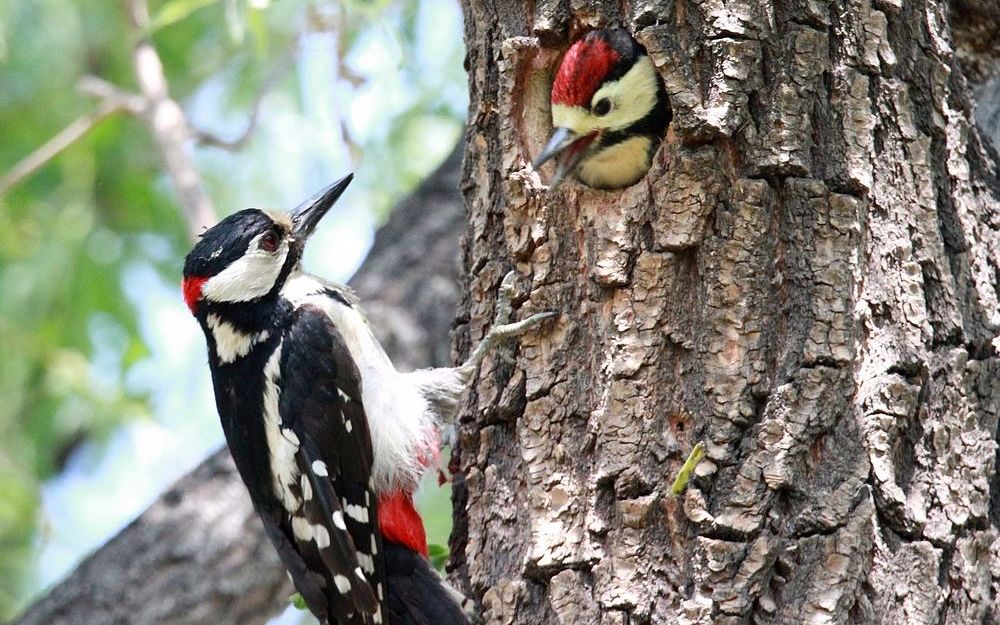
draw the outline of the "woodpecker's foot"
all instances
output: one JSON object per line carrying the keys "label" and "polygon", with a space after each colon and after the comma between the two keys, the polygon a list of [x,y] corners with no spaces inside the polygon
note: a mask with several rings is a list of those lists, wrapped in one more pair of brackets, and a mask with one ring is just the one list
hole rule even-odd
{"label": "woodpecker's foot", "polygon": [[463,367],[463,369],[472,370],[479,366],[491,350],[498,349],[498,356],[506,362],[510,363],[514,362],[512,351],[504,345],[546,321],[559,316],[558,312],[544,312],[535,314],[521,321],[509,323],[512,310],[512,299],[514,288],[514,283],[517,277],[516,272],[512,271],[506,274],[501,283],[499,290],[493,327],[481,341]]}

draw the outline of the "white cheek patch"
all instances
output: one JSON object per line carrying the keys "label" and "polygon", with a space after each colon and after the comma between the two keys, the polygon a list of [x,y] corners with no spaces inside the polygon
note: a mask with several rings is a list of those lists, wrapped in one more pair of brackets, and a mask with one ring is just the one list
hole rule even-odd
{"label": "white cheek patch", "polygon": [[248,252],[221,272],[207,280],[202,288],[202,297],[210,301],[219,302],[236,302],[249,301],[263,296],[270,292],[278,278],[283,267],[288,253],[288,242],[283,240],[277,252],[270,253],[257,249],[258,241],[265,233],[252,240],[249,245]]}
{"label": "white cheek patch", "polygon": [[552,104],[552,124],[554,128],[566,128],[581,136],[587,134],[595,129],[597,118],[591,115],[587,109],[579,106],[573,106],[561,104]]}

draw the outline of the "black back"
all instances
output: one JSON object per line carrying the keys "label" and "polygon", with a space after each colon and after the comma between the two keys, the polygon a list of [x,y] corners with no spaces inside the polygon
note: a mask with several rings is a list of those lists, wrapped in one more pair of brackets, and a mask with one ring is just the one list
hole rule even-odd
{"label": "black back", "polygon": [[[324,311],[312,306],[295,307],[279,297],[238,306],[259,328],[268,330],[268,339],[253,346],[247,354],[227,364],[212,357],[211,366],[218,410],[231,454],[270,539],[310,610],[322,621],[347,625],[371,625],[378,604],[385,615],[388,604],[378,601],[379,585],[384,583],[380,537],[377,531],[377,498],[371,487],[372,446],[361,396],[361,378],[340,335]],[[290,488],[303,505],[294,515],[314,526],[323,526],[330,538],[328,546],[320,546],[315,540],[299,540],[292,528],[292,514],[277,497],[271,468],[264,413],[265,368],[280,345],[278,410],[281,427],[293,432],[300,444],[296,457],[297,472],[309,482],[307,498],[299,481]],[[346,513],[348,504],[365,508],[370,522],[361,523]],[[363,556],[371,557],[372,565],[361,579],[355,574]],[[337,588],[336,575],[348,577],[352,587],[345,593]],[[342,516],[347,533],[333,523],[334,514]],[[327,475],[316,474],[314,462],[323,462]],[[213,334],[205,333],[214,354]]]}
{"label": "black back", "polygon": [[445,587],[440,576],[421,555],[394,543],[386,543],[384,556],[388,594],[390,625],[469,625],[469,620],[455,600]]}

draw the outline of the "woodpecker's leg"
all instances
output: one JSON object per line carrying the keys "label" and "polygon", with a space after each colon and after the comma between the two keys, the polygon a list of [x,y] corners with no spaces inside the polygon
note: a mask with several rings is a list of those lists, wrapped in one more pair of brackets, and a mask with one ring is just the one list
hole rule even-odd
{"label": "woodpecker's leg", "polygon": [[[516,273],[510,272],[503,279],[498,296],[497,311],[493,326],[462,365],[455,367],[424,369],[402,374],[411,384],[415,385],[426,399],[437,423],[443,426],[453,423],[462,396],[476,371],[491,350],[497,349],[547,320],[559,315],[554,312],[539,313],[519,322],[509,323],[511,312],[511,300]],[[453,434],[442,426],[441,436],[446,440]],[[506,352],[506,359],[511,360],[510,352]]]}
{"label": "woodpecker's leg", "polygon": [[538,313],[519,322],[509,323],[512,310],[512,299],[514,288],[514,283],[517,277],[516,272],[512,271],[505,275],[499,289],[495,316],[493,325],[487,335],[482,339],[468,359],[460,368],[470,376],[479,366],[492,349],[500,349],[498,356],[508,362],[513,362],[511,351],[505,344],[518,337],[547,320],[557,317],[559,313],[553,312]]}
{"label": "woodpecker's leg", "polygon": [[[441,425],[440,434],[442,445],[454,445],[457,437],[457,427],[454,422],[461,397],[479,366],[492,350],[498,350],[498,356],[508,362],[513,363],[512,349],[507,344],[547,320],[557,317],[560,313],[552,312],[539,313],[518,322],[509,323],[512,310],[512,298],[517,274],[511,270],[503,279],[499,289],[494,322],[488,333],[479,343],[467,360],[461,365],[452,369],[442,369],[424,370],[435,376],[438,384],[423,384],[425,397],[438,399],[437,405],[438,421]],[[450,478],[440,471],[439,484]],[[450,377],[454,382],[450,384],[441,384]]]}

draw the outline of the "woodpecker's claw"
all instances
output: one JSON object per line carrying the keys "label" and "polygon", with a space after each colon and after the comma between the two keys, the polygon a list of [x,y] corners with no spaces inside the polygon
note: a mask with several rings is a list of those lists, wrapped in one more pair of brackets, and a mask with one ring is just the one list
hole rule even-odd
{"label": "woodpecker's claw", "polygon": [[559,316],[558,312],[545,312],[535,314],[522,321],[492,327],[479,346],[486,344],[486,350],[495,345],[499,350],[497,354],[505,363],[514,364],[514,350],[506,343],[515,339],[534,327],[539,326],[545,321]]}
{"label": "woodpecker's claw", "polygon": [[499,289],[493,326],[479,344],[462,368],[470,371],[479,366],[491,349],[499,348],[498,357],[511,364],[515,362],[511,349],[503,347],[504,343],[520,336],[546,321],[559,316],[557,312],[544,312],[535,314],[521,321],[508,323],[512,310],[512,299],[517,273],[512,270],[504,276]]}
{"label": "woodpecker's claw", "polygon": [[[546,321],[559,316],[558,312],[544,312],[533,315],[523,321],[494,326],[481,341],[465,364],[465,367],[474,368],[479,366],[492,349],[501,347],[505,343],[520,336]],[[506,362],[515,362],[509,352],[500,351],[500,358],[510,359]]]}
{"label": "woodpecker's claw", "polygon": [[559,313],[550,311],[535,314],[521,321],[507,324],[495,325],[488,333],[484,341],[491,341],[495,344],[517,337],[547,320],[557,317]]}

